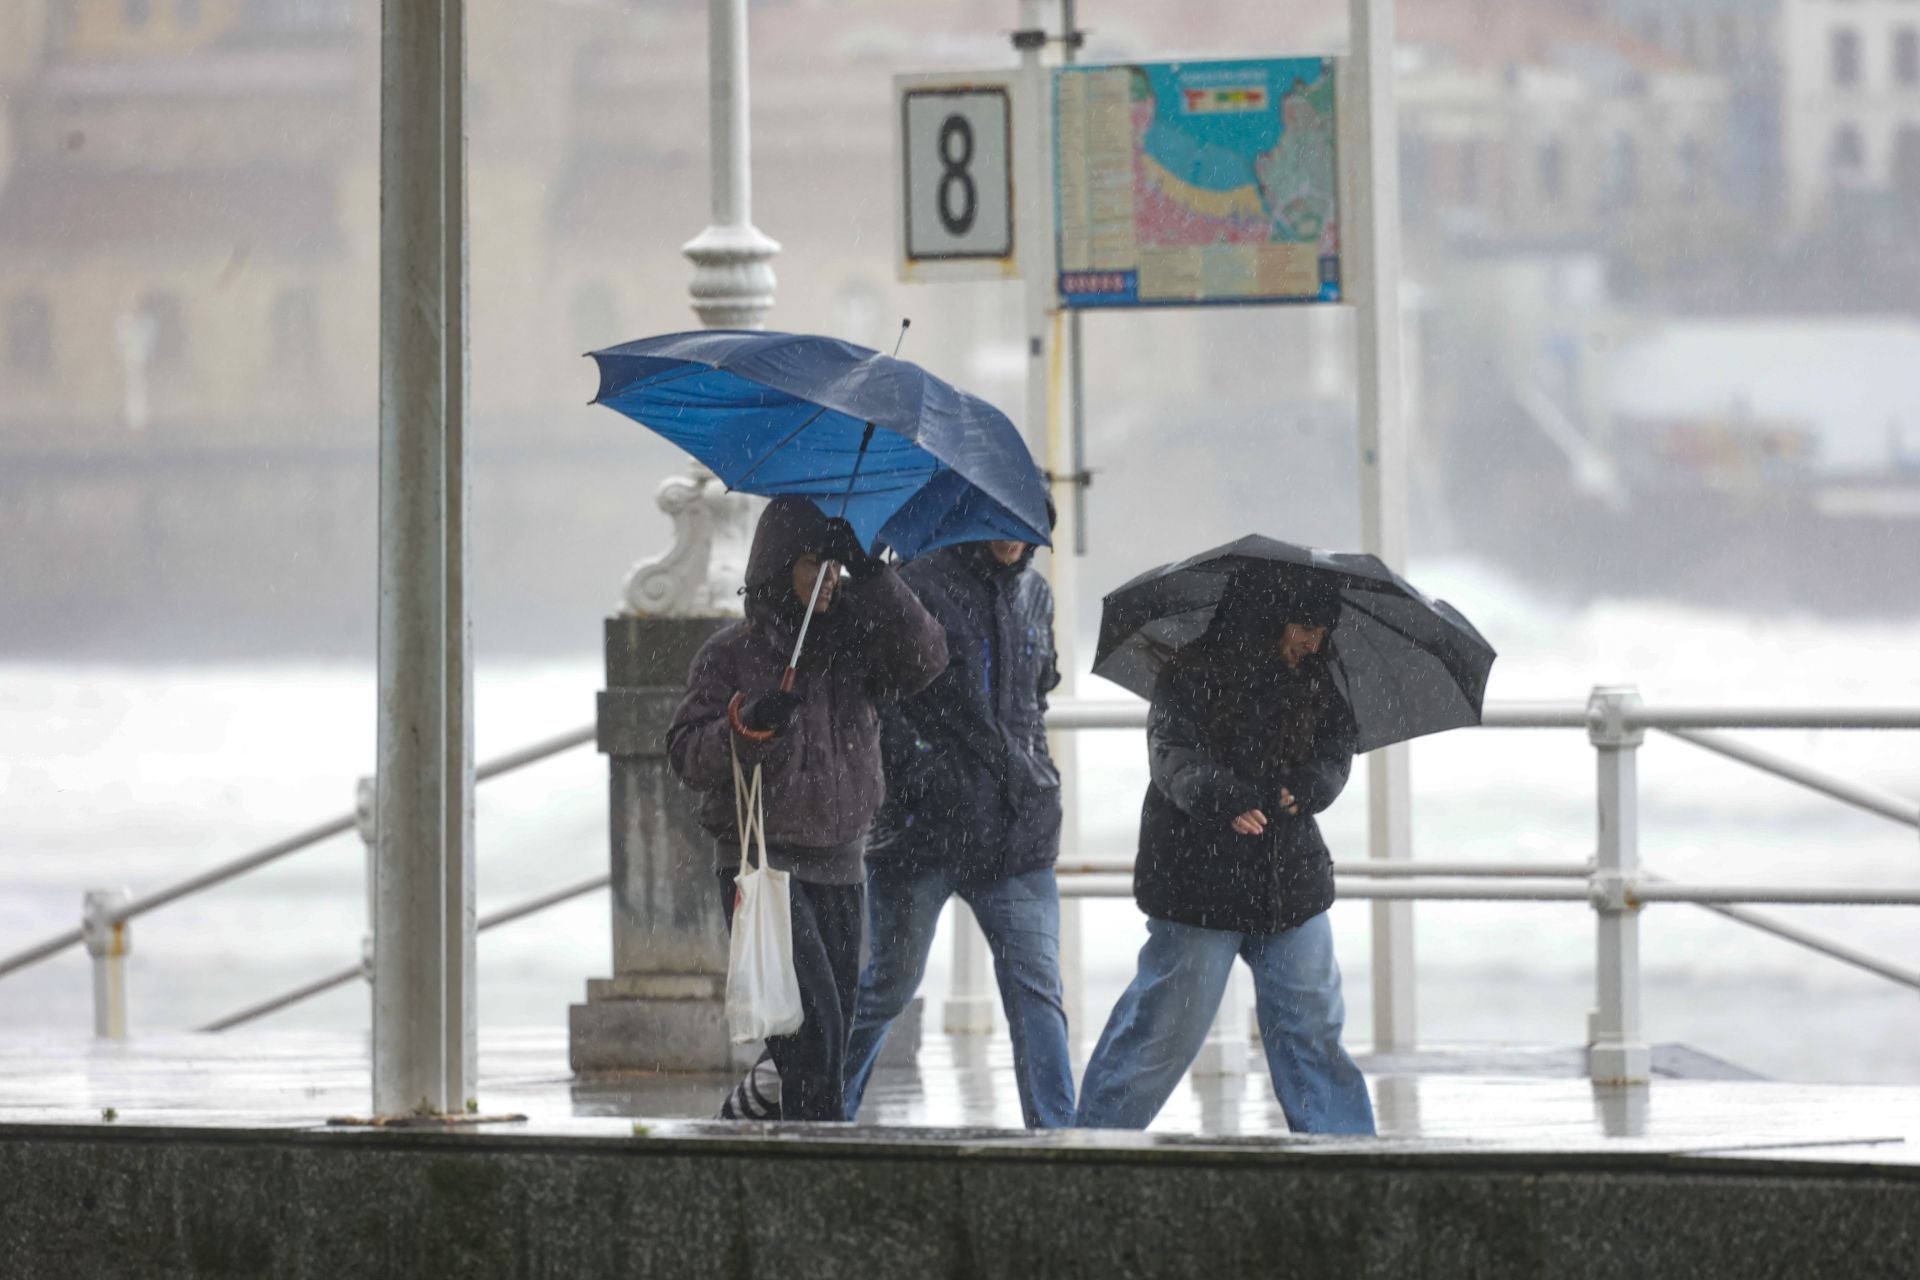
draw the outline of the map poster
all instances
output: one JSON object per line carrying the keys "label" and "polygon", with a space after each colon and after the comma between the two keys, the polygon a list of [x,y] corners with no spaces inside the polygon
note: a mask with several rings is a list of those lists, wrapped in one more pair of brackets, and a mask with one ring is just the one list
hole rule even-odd
{"label": "map poster", "polygon": [[1064,67],[1054,73],[1055,200],[1059,293],[1069,308],[1339,301],[1335,60],[1296,58]]}

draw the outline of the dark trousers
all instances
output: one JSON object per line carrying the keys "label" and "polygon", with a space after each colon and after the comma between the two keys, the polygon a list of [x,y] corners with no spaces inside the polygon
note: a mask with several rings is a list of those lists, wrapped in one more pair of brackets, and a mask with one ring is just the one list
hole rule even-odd
{"label": "dark trousers", "polygon": [[[790,879],[794,963],[806,1021],[796,1033],[768,1038],[767,1048],[780,1072],[782,1119],[805,1121],[846,1121],[844,1086],[850,1036],[858,988],[865,886],[820,884]],[[735,867],[718,872],[729,929],[736,901]]]}

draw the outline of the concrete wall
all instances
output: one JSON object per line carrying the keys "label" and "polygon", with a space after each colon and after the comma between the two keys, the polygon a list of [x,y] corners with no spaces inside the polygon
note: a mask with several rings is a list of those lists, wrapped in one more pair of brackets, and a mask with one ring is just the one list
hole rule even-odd
{"label": "concrete wall", "polygon": [[1132,1136],[1112,1142],[933,1133],[775,1139],[701,1136],[613,1140],[476,1134],[254,1132],[0,1126],[0,1276],[549,1277],[1082,1277],[1115,1280],[1139,1276],[1719,1277],[1910,1276],[1920,1269],[1920,1166],[1864,1168],[1639,1154],[1483,1155],[1270,1144],[1175,1149]]}

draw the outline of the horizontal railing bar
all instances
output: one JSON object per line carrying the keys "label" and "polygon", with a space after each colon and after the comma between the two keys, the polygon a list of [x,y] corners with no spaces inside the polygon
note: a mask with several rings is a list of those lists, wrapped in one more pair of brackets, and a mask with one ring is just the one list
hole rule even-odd
{"label": "horizontal railing bar", "polygon": [[1681,729],[1920,730],[1920,708],[1803,707],[1799,708],[1676,706],[1663,707],[1647,706],[1628,710],[1624,718],[1628,727],[1668,730]]}
{"label": "horizontal railing bar", "polygon": [[1333,868],[1337,875],[1383,878],[1411,878],[1425,875],[1451,878],[1536,879],[1585,879],[1594,873],[1596,867],[1592,863],[1460,862],[1413,860],[1406,862],[1378,861],[1334,861]]}
{"label": "horizontal railing bar", "polygon": [[1630,900],[1640,902],[1741,903],[1785,905],[1920,905],[1920,887],[1901,888],[1806,886],[1712,885],[1635,881],[1629,891]]}
{"label": "horizontal railing bar", "polygon": [[561,903],[609,887],[611,880],[610,874],[603,874],[479,918],[476,929],[483,932],[539,912]]}
{"label": "horizontal railing bar", "polygon": [[476,766],[475,773],[476,782],[490,779],[595,741],[596,731],[592,725],[584,728],[560,734]]}
{"label": "horizontal railing bar", "polygon": [[1816,792],[1911,827],[1920,827],[1920,803],[1897,795],[1843,779],[1759,748],[1706,731],[1670,729],[1662,731],[1672,737],[1797,784]]}
{"label": "horizontal railing bar", "polygon": [[1589,722],[1586,705],[1577,703],[1550,703],[1508,702],[1487,704],[1483,708],[1481,727],[1504,729],[1585,729]]}
{"label": "horizontal railing bar", "polygon": [[[219,1032],[279,1011],[335,988],[364,975],[363,966],[355,965],[201,1027],[201,1032]],[[480,917],[476,923],[476,932],[483,932],[521,919],[567,901],[610,886],[611,875],[600,875]]]}
{"label": "horizontal railing bar", "polygon": [[[1374,878],[1411,878],[1423,876],[1458,878],[1530,879],[1583,879],[1592,875],[1595,869],[1592,863],[1460,862],[1417,860],[1409,862],[1337,861],[1332,865],[1337,876],[1356,876]],[[1063,859],[1054,867],[1058,875],[1132,875],[1134,868],[1132,861],[1121,859]]]}
{"label": "horizontal railing bar", "polygon": [[[1920,708],[1696,706],[1641,706],[1626,711],[1625,727],[1657,729],[1815,729],[1920,730]],[[1049,727],[1056,730],[1112,729],[1140,729],[1147,723],[1148,705],[1145,701],[1121,699],[1072,699],[1053,702],[1048,714]],[[1483,709],[1481,727],[1504,729],[1586,729],[1590,723],[1587,706],[1575,702],[1489,702]]]}
{"label": "horizontal railing bar", "polygon": [[1148,705],[1145,701],[1116,699],[1108,700],[1074,699],[1052,702],[1047,713],[1047,726],[1054,730],[1111,729],[1142,729],[1147,725]]}
{"label": "horizontal railing bar", "polygon": [[84,931],[77,928],[42,942],[0,961],[0,977],[47,959],[71,947],[80,945],[84,940]]}
{"label": "horizontal railing bar", "polygon": [[178,900],[244,874],[330,838],[353,831],[356,825],[354,815],[348,815],[321,824],[178,883],[133,900],[116,916],[119,921],[129,921]]}
{"label": "horizontal railing bar", "polygon": [[220,1032],[274,1013],[364,977],[364,968],[357,964],[198,1028],[200,1032]]}
{"label": "horizontal railing bar", "polygon": [[[1347,899],[1477,900],[1552,901],[1587,902],[1589,895],[1587,885],[1540,880],[1510,883],[1486,882],[1477,883],[1433,881],[1336,882],[1338,895]],[[1132,897],[1132,879],[1116,875],[1069,876],[1059,884],[1062,896],[1097,897]]]}
{"label": "horizontal railing bar", "polygon": [[[355,829],[356,815],[348,814],[320,824],[161,890],[133,900],[115,919],[123,923],[257,869],[299,851]],[[476,766],[475,782],[485,781],[594,741],[595,731],[591,726],[560,734]],[[83,932],[75,928],[0,961],[0,978],[45,960],[83,942]]]}
{"label": "horizontal railing bar", "polygon": [[[1745,926],[1777,937],[1804,948],[1913,989],[1920,990],[1920,970],[1903,969],[1845,944],[1734,905],[1717,903],[1695,903],[1701,909],[1727,918]],[[1643,870],[1645,880],[1656,883],[1665,882],[1665,878]]]}
{"label": "horizontal railing bar", "polygon": [[[1708,903],[1749,903],[1787,905],[1920,905],[1920,888],[1898,889],[1744,885],[1707,885],[1635,880],[1629,885],[1628,900],[1637,905],[1657,902]],[[1589,902],[1589,885],[1546,881],[1503,883],[1496,881],[1477,883],[1411,880],[1370,883],[1336,878],[1337,891],[1341,897],[1356,899],[1565,901]],[[1085,896],[1132,896],[1131,879],[1110,873],[1066,877],[1061,886],[1062,894]]]}

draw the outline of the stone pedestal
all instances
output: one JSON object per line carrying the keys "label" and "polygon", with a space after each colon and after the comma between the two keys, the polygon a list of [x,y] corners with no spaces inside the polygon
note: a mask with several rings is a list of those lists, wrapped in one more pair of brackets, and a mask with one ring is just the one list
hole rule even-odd
{"label": "stone pedestal", "polygon": [[609,759],[613,977],[589,981],[586,1003],[570,1008],[570,1063],[576,1072],[637,1071],[723,1071],[753,1059],[758,1047],[730,1045],[724,1015],[727,945],[715,868],[714,841],[697,823],[694,798],[673,776],[666,754],[666,729],[683,694],[688,667],[701,644],[731,617],[611,617],[605,624],[607,686],[598,699],[598,747]]}

